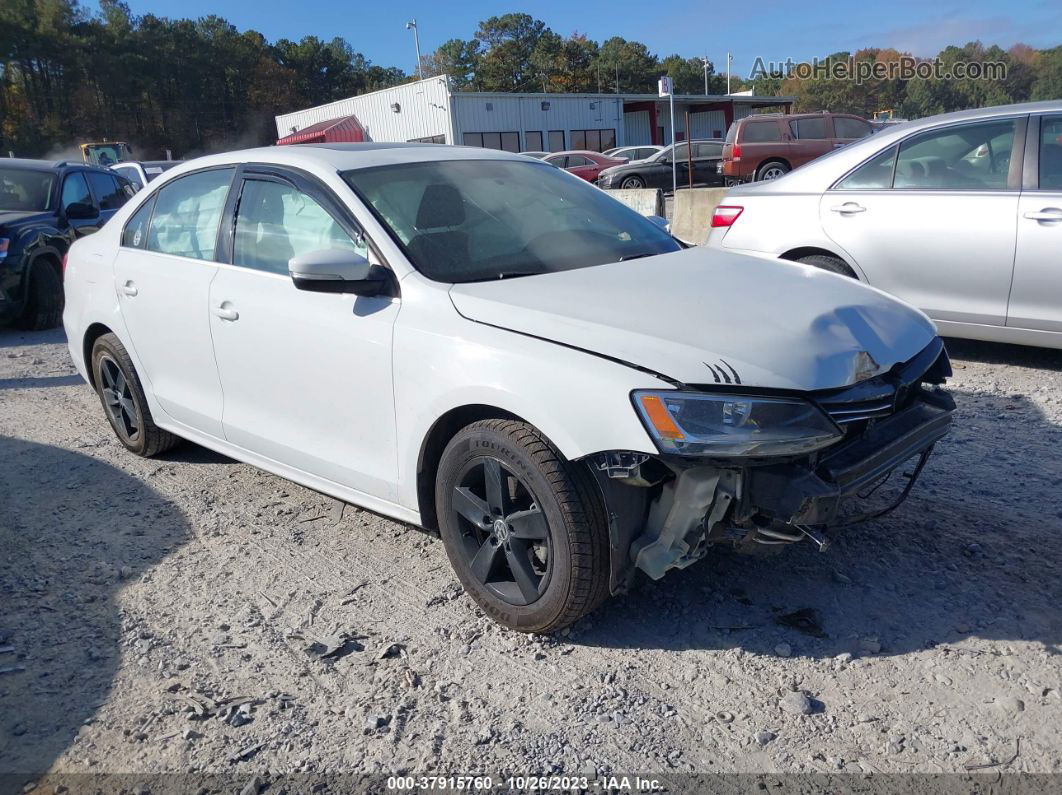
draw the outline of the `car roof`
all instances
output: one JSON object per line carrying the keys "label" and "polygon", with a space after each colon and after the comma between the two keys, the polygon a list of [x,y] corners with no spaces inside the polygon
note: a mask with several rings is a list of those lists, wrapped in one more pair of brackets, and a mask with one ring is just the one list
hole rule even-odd
{"label": "car roof", "polygon": [[19,158],[1,158],[0,163],[0,168],[9,168],[38,171],[57,171],[61,169],[77,169],[100,172],[109,172],[109,169],[90,163],[77,160],[54,160]]}

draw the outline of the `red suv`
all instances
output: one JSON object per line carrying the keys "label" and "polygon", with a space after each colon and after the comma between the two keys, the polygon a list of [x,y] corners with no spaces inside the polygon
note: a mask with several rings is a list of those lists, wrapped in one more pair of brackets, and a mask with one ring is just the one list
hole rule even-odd
{"label": "red suv", "polygon": [[868,121],[855,115],[821,112],[789,115],[775,114],[749,116],[734,122],[729,128],[722,153],[721,172],[727,185],[743,182],[774,179],[831,150],[872,134],[873,129]]}

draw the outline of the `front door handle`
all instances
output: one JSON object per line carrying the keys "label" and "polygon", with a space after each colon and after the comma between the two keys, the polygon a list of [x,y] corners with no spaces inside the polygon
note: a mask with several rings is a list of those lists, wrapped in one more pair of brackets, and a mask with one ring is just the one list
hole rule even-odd
{"label": "front door handle", "polygon": [[1062,208],[1048,207],[1038,212],[1028,212],[1024,214],[1024,218],[1042,222],[1062,222]]}
{"label": "front door handle", "polygon": [[138,290],[133,281],[128,280],[118,286],[120,290],[125,296],[134,297],[138,295]]}
{"label": "front door handle", "polygon": [[214,309],[214,314],[219,318],[226,321],[235,321],[239,319],[239,314],[227,301]]}
{"label": "front door handle", "polygon": [[845,202],[843,204],[831,207],[831,211],[845,215],[865,212],[866,208],[854,202]]}

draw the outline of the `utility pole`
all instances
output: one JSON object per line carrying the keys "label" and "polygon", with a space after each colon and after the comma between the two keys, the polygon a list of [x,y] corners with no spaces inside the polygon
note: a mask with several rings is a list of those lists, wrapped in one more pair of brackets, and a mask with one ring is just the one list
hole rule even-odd
{"label": "utility pole", "polygon": [[666,95],[669,97],[669,109],[671,132],[671,146],[672,150],[671,154],[673,195],[677,192],[677,172],[676,167],[677,147],[675,139],[675,126],[674,95],[672,83],[670,76],[665,75],[660,78],[658,84],[658,96],[662,97]]}
{"label": "utility pole", "polygon": [[704,88],[705,96],[709,96],[708,79],[708,70],[710,62],[706,54],[702,59],[704,75]]}
{"label": "utility pole", "polygon": [[727,54],[727,94],[729,95],[731,92],[731,73],[732,55],[729,51]]}
{"label": "utility pole", "polygon": [[412,29],[414,33],[416,56],[417,61],[416,62],[418,79],[423,80],[423,76],[421,58],[421,54],[419,44],[419,34],[416,20],[413,19],[406,23],[406,30]]}

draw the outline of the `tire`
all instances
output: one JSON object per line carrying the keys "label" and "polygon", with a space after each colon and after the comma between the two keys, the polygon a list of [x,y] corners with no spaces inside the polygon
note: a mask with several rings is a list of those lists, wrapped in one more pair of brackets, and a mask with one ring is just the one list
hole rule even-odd
{"label": "tire", "polygon": [[56,268],[49,259],[38,258],[31,263],[28,278],[28,287],[26,304],[14,323],[17,328],[28,330],[42,330],[56,327],[61,324],[64,305],[63,285]]}
{"label": "tire", "polygon": [[833,256],[816,254],[803,257],[796,260],[797,262],[815,267],[844,276],[855,279],[856,275],[850,267],[842,260]]}
{"label": "tire", "polygon": [[170,449],[180,441],[178,437],[158,427],[153,421],[140,379],[125,348],[113,333],[103,334],[94,344],[91,356],[91,364],[93,380],[105,414],[120,442],[130,451],[140,456],[151,457]]}
{"label": "tire", "polygon": [[[465,590],[489,617],[507,628],[530,633],[548,633],[564,628],[596,608],[608,597],[610,570],[609,532],[603,503],[589,469],[567,461],[539,431],[524,422],[498,419],[475,422],[458,432],[443,451],[436,477],[436,506],[442,540],[453,568]],[[496,490],[493,500],[486,484],[496,466],[504,491]]]}
{"label": "tire", "polygon": [[757,181],[768,181],[779,178],[791,170],[789,166],[782,162],[778,161],[770,161],[761,165],[757,171],[756,178]]}
{"label": "tire", "polygon": [[619,187],[622,189],[638,189],[645,188],[646,184],[644,179],[636,175],[630,175],[622,179]]}

